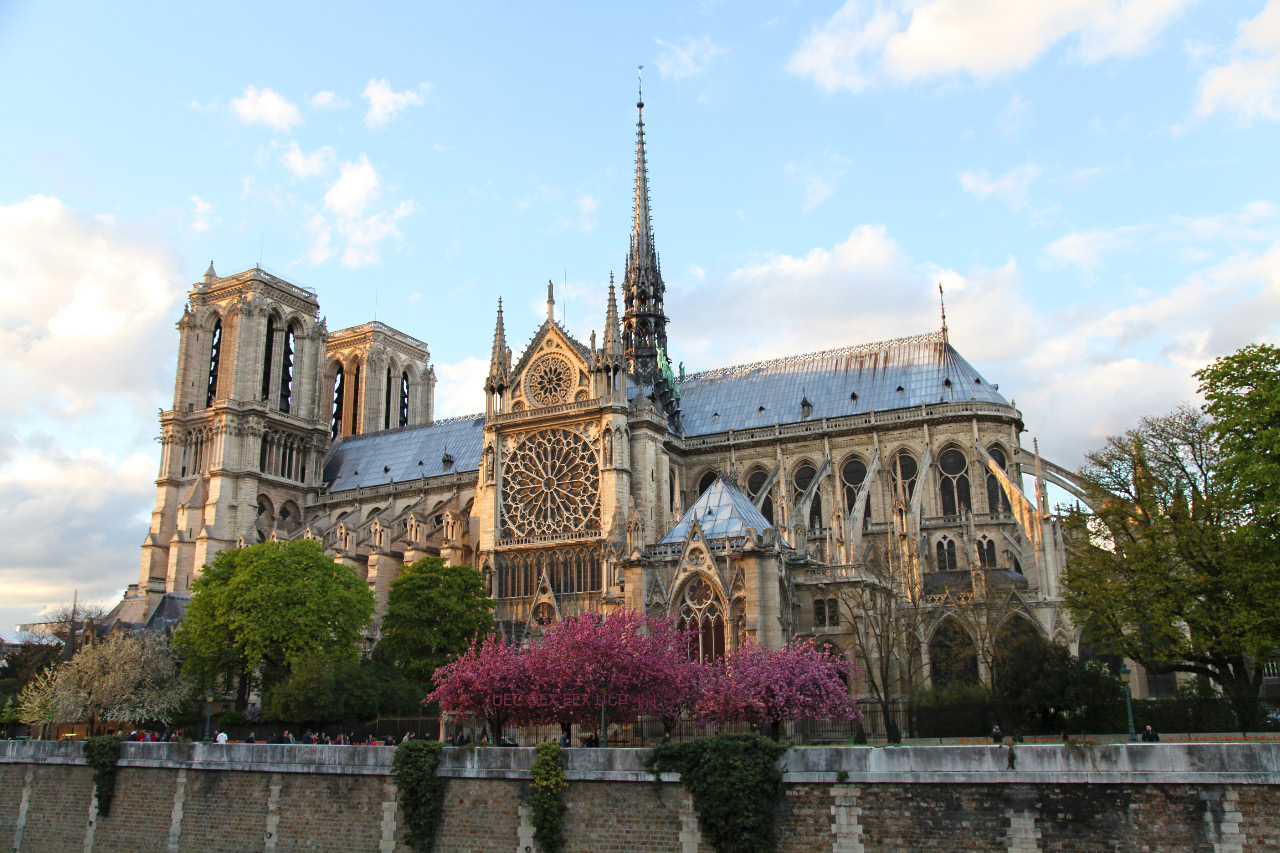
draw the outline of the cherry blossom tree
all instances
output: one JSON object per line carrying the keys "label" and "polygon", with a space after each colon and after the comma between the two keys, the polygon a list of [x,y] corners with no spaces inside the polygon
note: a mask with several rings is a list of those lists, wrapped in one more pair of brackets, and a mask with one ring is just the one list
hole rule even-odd
{"label": "cherry blossom tree", "polygon": [[780,650],[770,650],[756,643],[749,643],[728,654],[721,664],[714,666],[696,707],[701,718],[714,722],[753,721],[769,727],[771,737],[778,741],[783,721],[805,718],[828,719],[859,719],[861,714],[844,681],[850,675],[850,666],[845,660],[817,647],[812,639],[791,642]]}
{"label": "cherry blossom tree", "polygon": [[490,634],[472,642],[469,648],[446,665],[436,670],[433,677],[436,688],[423,702],[436,701],[445,713],[478,715],[486,719],[492,739],[497,742],[506,726],[523,724],[530,721],[530,696],[533,691],[528,650],[509,643],[499,634]]}

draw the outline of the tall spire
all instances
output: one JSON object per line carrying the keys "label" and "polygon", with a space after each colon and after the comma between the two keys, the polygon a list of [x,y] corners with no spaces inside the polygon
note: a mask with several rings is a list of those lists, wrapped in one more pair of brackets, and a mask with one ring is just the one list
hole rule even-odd
{"label": "tall spire", "polygon": [[938,286],[940,301],[942,326],[941,330],[944,343],[949,342],[948,333],[948,329],[946,317],[944,292],[942,283],[939,279]]}
{"label": "tall spire", "polygon": [[553,321],[554,319],[554,307],[555,303],[553,290],[554,290],[553,282],[549,279],[548,283],[547,300],[547,319]]}
{"label": "tall spire", "polygon": [[663,308],[664,287],[652,227],[646,160],[642,91],[636,105],[638,110],[634,209],[633,224],[623,285],[624,304],[623,343],[629,369],[641,386],[656,386],[661,376],[657,352],[667,350],[666,319]]}

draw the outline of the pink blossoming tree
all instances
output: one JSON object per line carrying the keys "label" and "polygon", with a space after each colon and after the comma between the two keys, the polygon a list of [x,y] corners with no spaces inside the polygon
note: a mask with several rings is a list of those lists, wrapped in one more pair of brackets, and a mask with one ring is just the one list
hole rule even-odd
{"label": "pink blossoming tree", "polygon": [[755,643],[749,643],[732,652],[720,663],[715,665],[697,704],[699,717],[712,722],[750,720],[769,727],[770,736],[777,741],[783,721],[805,718],[828,719],[859,719],[862,713],[849,695],[845,680],[852,672],[847,661],[815,646],[812,639],[791,642],[780,650],[771,650]]}
{"label": "pink blossoming tree", "polygon": [[534,688],[529,666],[529,651],[507,643],[501,635],[492,634],[474,640],[468,649],[433,674],[436,689],[423,701],[436,701],[445,713],[479,715],[486,720],[492,740],[497,743],[507,725],[522,725],[531,721],[529,697]]}

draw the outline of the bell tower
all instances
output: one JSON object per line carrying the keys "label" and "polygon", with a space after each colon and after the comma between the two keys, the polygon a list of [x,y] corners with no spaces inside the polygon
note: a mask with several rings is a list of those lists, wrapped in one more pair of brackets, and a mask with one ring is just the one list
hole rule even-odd
{"label": "bell tower", "polygon": [[173,407],[160,415],[162,455],[150,529],[142,546],[139,593],[189,592],[192,580],[217,551],[242,542],[251,544],[300,527],[305,496],[319,487],[323,454],[329,445],[327,395],[322,392],[326,331],[315,294],[257,268],[220,278],[211,263],[201,282],[194,284],[177,326],[180,338]]}

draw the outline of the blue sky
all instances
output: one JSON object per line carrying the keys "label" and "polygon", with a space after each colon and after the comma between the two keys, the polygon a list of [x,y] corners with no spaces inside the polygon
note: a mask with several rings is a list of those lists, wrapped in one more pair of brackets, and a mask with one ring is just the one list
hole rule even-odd
{"label": "blue sky", "polygon": [[438,415],[478,411],[497,297],[505,297],[508,334],[516,348],[536,331],[551,278],[568,326],[584,338],[600,327],[609,273],[622,273],[632,207],[636,66],[643,64],[654,225],[667,283],[672,357],[692,370],[936,329],[938,281],[945,283],[952,342],[1020,408],[1045,454],[1071,468],[1105,436],[1195,397],[1193,370],[1248,343],[1280,338],[1280,0],[883,0],[876,2],[553,4],[245,4],[8,3],[0,8],[0,327],[0,621],[9,626],[72,594],[112,601],[137,575],[138,553],[154,498],[156,412],[171,402],[177,320],[186,291],[212,260],[224,276],[257,264],[317,291],[332,330],[377,318],[428,342],[439,377]]}

